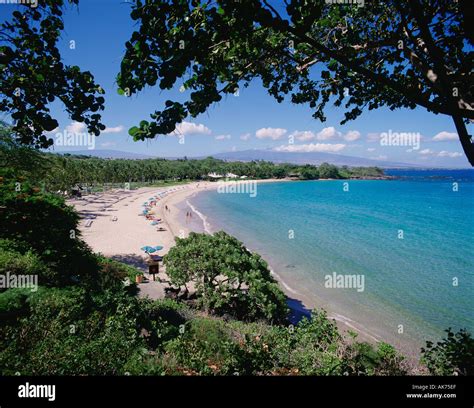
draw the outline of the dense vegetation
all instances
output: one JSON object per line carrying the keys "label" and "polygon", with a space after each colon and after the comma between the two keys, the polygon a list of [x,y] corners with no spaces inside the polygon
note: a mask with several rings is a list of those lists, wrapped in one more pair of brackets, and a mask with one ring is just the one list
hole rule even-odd
{"label": "dense vegetation", "polygon": [[244,247],[242,243],[235,238],[222,231],[212,235],[191,233],[189,237],[183,239],[177,238],[176,246],[172,248],[165,257],[166,270],[172,284],[179,287],[184,286],[188,292],[187,284],[193,284],[196,292],[198,306],[209,313],[233,316],[241,320],[251,321],[264,320],[269,322],[280,323],[284,322],[288,313],[285,296],[272,277],[267,264],[258,254],[252,253]]}
{"label": "dense vegetation", "polygon": [[[139,270],[93,253],[81,239],[77,226],[78,216],[62,197],[42,190],[39,174],[21,166],[0,168],[0,277],[30,275],[38,276],[38,288],[0,287],[0,375],[66,374],[79,375],[161,375],[403,375],[414,371],[391,345],[383,343],[374,346],[342,335],[324,312],[317,310],[293,326],[287,319],[287,309],[282,292],[269,273],[266,263],[259,256],[248,251],[240,242],[224,233],[211,236],[196,234],[178,241],[165,260],[172,283],[178,287],[193,285],[198,289],[195,295],[152,301],[137,297],[134,281]],[[473,339],[469,333],[461,330],[435,345],[428,343],[422,359],[432,374],[473,374]],[[12,149],[1,157],[17,157],[38,159],[36,151]],[[40,156],[40,161],[46,170],[54,164]]]}
{"label": "dense vegetation", "polygon": [[338,167],[325,163],[318,166],[311,165],[277,164],[264,161],[242,162],[227,162],[209,157],[201,160],[191,159],[170,160],[160,159],[131,160],[127,159],[105,159],[89,157],[66,156],[48,155],[47,157],[54,165],[46,180],[50,188],[70,186],[76,183],[84,185],[95,185],[103,183],[150,182],[161,180],[201,180],[206,179],[209,173],[217,173],[223,175],[230,173],[256,179],[295,177],[301,179],[368,177],[383,177],[383,171],[375,167],[366,167],[358,168]]}
{"label": "dense vegetation", "polygon": [[324,178],[344,179],[348,178],[383,177],[383,170],[376,167],[339,167],[326,163],[317,166],[313,165],[300,165],[285,163],[279,164],[263,161],[241,162],[228,162],[210,157],[201,160],[184,158],[176,160],[154,159],[133,160],[129,159],[106,159],[88,156],[66,155],[60,155],[40,152],[24,146],[14,141],[10,127],[6,124],[0,122],[0,159],[4,166],[20,169],[27,174],[29,180],[35,182],[42,188],[48,191],[67,191],[76,185],[87,187],[101,186],[110,183],[129,183],[133,185],[137,183],[155,183],[159,181],[196,180],[207,179],[208,173],[215,173],[223,175],[230,173],[240,176],[246,176],[251,179],[283,178],[288,177],[305,180]]}

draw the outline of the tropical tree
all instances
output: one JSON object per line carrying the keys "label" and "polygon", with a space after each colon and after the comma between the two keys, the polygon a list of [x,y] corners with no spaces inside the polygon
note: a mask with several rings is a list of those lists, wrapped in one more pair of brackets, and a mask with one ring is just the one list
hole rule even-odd
{"label": "tropical tree", "polygon": [[288,312],[285,296],[272,276],[265,261],[258,254],[250,252],[242,243],[235,238],[222,231],[212,235],[191,233],[188,238],[178,239],[176,244],[164,258],[167,273],[172,284],[178,286],[186,286],[192,283],[195,287],[199,306],[209,312],[219,314],[228,314],[244,320],[256,320],[260,319],[275,322],[284,322]]}
{"label": "tropical tree", "polygon": [[328,179],[329,178],[339,178],[339,174],[338,169],[336,166],[328,164],[329,163],[323,163],[318,167],[319,173],[319,177],[322,178]]}
{"label": "tropical tree", "polygon": [[[94,81],[93,75],[89,72],[82,72],[78,66],[64,65],[57,47],[57,42],[64,27],[62,19],[62,10],[64,6],[64,0],[38,0],[37,7],[32,7],[26,2],[22,2],[21,9],[13,12],[11,18],[0,25],[0,111],[9,114],[14,121],[13,130],[16,138],[23,144],[44,148],[51,146],[54,141],[44,133],[52,131],[58,126],[58,121],[51,116],[49,105],[57,99],[63,103],[66,111],[73,120],[85,123],[89,132],[98,136],[105,127],[100,121],[101,115],[97,112],[104,109],[104,98],[100,95],[105,92]],[[79,0],[69,0],[69,2],[77,5]]]}
{"label": "tropical tree", "polygon": [[259,78],[269,93],[280,103],[288,96],[294,104],[308,104],[314,110],[313,117],[325,122],[325,107],[329,101],[347,109],[342,124],[359,117],[365,108],[376,109],[384,106],[390,109],[421,107],[435,114],[444,114],[452,117],[465,153],[470,163],[474,166],[474,147],[465,122],[474,119],[474,107],[471,54],[473,39],[468,33],[468,2],[445,0],[392,0],[373,2],[365,7],[362,0],[355,5],[339,4],[322,0],[289,0],[279,7],[266,0],[228,1],[134,0],[131,16],[139,25],[126,44],[126,50],[118,77],[119,92],[129,95],[156,84],[162,89],[170,89],[176,85],[187,91],[188,100],[184,102],[166,101],[165,106],[151,114],[151,121],[143,121],[129,131],[136,141],[172,132],[177,124],[188,116],[195,117],[207,110],[210,105]]}

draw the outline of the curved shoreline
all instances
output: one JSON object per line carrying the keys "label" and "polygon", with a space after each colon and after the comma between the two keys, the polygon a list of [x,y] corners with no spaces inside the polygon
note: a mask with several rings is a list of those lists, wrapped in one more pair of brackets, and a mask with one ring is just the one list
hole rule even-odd
{"label": "curved shoreline", "polygon": [[[316,293],[311,296],[300,291],[292,287],[291,282],[291,278],[285,277],[279,272],[279,268],[275,267],[271,261],[264,257],[270,268],[272,273],[281,286],[288,299],[290,308],[300,316],[307,315],[310,310],[315,309],[322,309],[326,310],[329,318],[335,321],[340,331],[350,340],[349,332],[353,332],[357,333],[359,341],[365,341],[371,343],[388,342],[405,355],[407,361],[414,365],[418,363],[420,350],[418,344],[410,341],[402,341],[398,342],[392,338],[382,330],[381,326],[374,325],[373,329],[378,329],[379,333],[375,332],[364,324],[345,313],[337,307],[337,300],[333,299],[329,301],[319,298]],[[210,229],[212,233],[218,229],[212,225],[212,217],[210,218],[201,212],[192,202],[192,198],[200,192],[196,192],[186,198],[186,204],[191,210],[196,209],[205,219]],[[260,253],[258,249],[249,247],[250,251]],[[219,226],[219,229],[227,230],[225,227]],[[246,246],[245,238],[240,237]],[[232,231],[225,231],[231,234]]]}
{"label": "curved shoreline", "polygon": [[[269,266],[272,274],[281,286],[288,298],[290,308],[299,315],[309,315],[312,308],[320,307],[315,299],[311,300],[290,285],[275,269],[268,260],[265,259]],[[369,342],[376,343],[384,340],[356,321],[348,317],[338,313],[333,312],[328,314],[328,318],[335,320],[340,330],[345,333],[349,331],[354,331],[358,333],[360,339]],[[215,228],[212,228],[212,224],[208,221],[208,217],[196,208],[197,207],[188,201],[198,194],[207,190],[204,190],[194,193],[187,197],[185,201],[187,206],[198,215],[203,224],[203,230],[208,234],[215,232]],[[297,306],[295,301],[303,306]],[[250,251],[255,252],[252,248],[248,248]]]}
{"label": "curved shoreline", "polygon": [[[91,200],[70,200],[79,212],[85,213],[97,211],[102,212],[94,221],[91,227],[86,227],[81,221],[81,229],[84,239],[94,251],[102,253],[107,256],[132,264],[145,270],[144,255],[140,248],[146,245],[161,245],[165,248],[159,253],[164,256],[175,243],[175,237],[184,238],[193,230],[193,226],[189,224],[182,208],[183,204],[191,209],[201,221],[206,232],[211,233],[213,228],[206,215],[188,201],[198,193],[216,189],[220,183],[212,182],[194,182],[186,185],[164,188],[147,187],[131,191],[115,191],[94,195]],[[303,314],[313,308],[323,307],[316,297],[309,298],[291,286],[291,281],[287,283],[269,262],[270,269],[287,296],[292,310]],[[373,343],[383,340],[374,335],[363,326],[350,318],[339,313],[328,313],[328,317],[335,320],[341,332],[356,331],[359,335],[359,339]],[[157,232],[156,227],[143,217],[139,216],[143,202],[150,196],[165,194],[157,202],[153,210],[157,216],[162,219],[161,224],[165,230]],[[165,282],[159,282],[149,281],[139,287],[143,294],[152,298],[158,298],[164,296]],[[102,207],[105,202],[109,202],[107,210],[98,210],[90,207],[97,201]],[[260,180],[258,183],[281,182],[290,180]],[[413,350],[406,350],[398,346],[406,355],[413,355]],[[119,219],[115,222],[110,222],[113,216]]]}

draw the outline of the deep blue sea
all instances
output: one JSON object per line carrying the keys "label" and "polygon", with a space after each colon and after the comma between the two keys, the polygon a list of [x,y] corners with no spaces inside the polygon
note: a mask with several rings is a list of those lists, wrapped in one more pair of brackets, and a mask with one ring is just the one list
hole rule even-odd
{"label": "deep blue sea", "polygon": [[[366,180],[310,181],[258,184],[256,198],[245,194],[220,193],[213,191],[198,194],[189,202],[205,216],[213,231],[222,229],[240,239],[251,249],[261,254],[295,297],[304,301],[308,307],[324,307],[331,316],[376,339],[388,341],[402,348],[416,351],[428,339],[438,339],[449,326],[455,329],[465,327],[474,333],[474,170],[392,170],[385,173],[399,177],[395,180]],[[364,277],[364,289],[326,287],[327,275],[356,275]]]}

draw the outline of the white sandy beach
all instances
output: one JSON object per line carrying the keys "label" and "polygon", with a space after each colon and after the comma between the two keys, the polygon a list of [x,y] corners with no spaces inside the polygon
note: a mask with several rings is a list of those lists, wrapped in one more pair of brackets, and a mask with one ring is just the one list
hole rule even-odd
{"label": "white sandy beach", "polygon": [[[216,182],[195,182],[184,185],[157,188],[149,187],[133,190],[117,190],[85,196],[81,199],[68,199],[68,204],[73,205],[83,218],[80,223],[80,230],[85,241],[95,252],[99,252],[106,256],[129,264],[137,267],[145,272],[145,281],[138,285],[140,290],[140,296],[156,299],[164,297],[167,278],[160,262],[160,281],[154,281],[147,275],[148,267],[145,262],[146,256],[140,248],[147,245],[153,246],[161,245],[165,248],[157,253],[164,256],[175,243],[175,237],[187,237],[190,231],[190,226],[183,217],[179,207],[191,197],[199,192],[217,188],[220,183]],[[373,343],[381,340],[357,328],[353,321],[342,316],[333,316],[328,317],[335,319],[340,329],[344,331],[351,330],[359,333],[359,340],[365,340]],[[155,216],[162,219],[162,224],[151,226],[151,221],[140,215],[143,209],[142,205],[150,198],[165,192],[165,196],[159,200],[153,210]],[[280,281],[282,288],[289,298],[297,298],[305,308],[311,309],[318,306],[313,299],[306,299],[293,291],[290,286],[292,282],[282,282],[277,273],[275,277]],[[94,217],[90,226],[86,227],[87,217]],[[257,183],[266,183],[284,180],[262,180]],[[166,231],[157,231],[158,226],[163,227]],[[116,221],[111,220],[116,216]]]}
{"label": "white sandy beach", "polygon": [[[141,248],[147,245],[152,246],[160,245],[165,248],[157,253],[164,256],[175,243],[175,237],[186,237],[192,231],[184,219],[180,219],[179,205],[198,192],[218,188],[219,182],[194,182],[184,185],[157,188],[146,187],[135,190],[113,190],[106,192],[87,195],[79,199],[75,198],[67,200],[68,204],[74,206],[82,218],[80,222],[80,231],[85,242],[91,247],[93,251],[134,266],[146,272],[148,268],[145,262],[146,257]],[[166,283],[146,279],[144,283],[139,285],[141,296],[147,296],[153,299],[163,298]],[[155,216],[163,220],[159,225],[151,225],[151,221],[140,215],[143,209],[142,204],[160,193],[167,193],[157,203],[153,210]],[[166,282],[166,275],[161,273],[163,268],[160,263],[160,279]],[[272,182],[282,180],[263,180],[258,183]],[[157,227],[163,227],[165,231],[157,231]]]}

